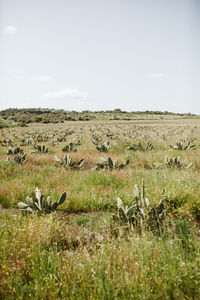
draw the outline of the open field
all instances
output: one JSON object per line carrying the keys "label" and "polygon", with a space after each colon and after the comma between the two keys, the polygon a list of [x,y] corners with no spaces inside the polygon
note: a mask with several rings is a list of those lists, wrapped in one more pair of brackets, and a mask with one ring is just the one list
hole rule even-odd
{"label": "open field", "polygon": [[[32,123],[27,127],[0,128],[0,234],[1,238],[0,251],[0,299],[186,299],[200,299],[200,137],[200,119],[194,117],[190,119],[174,118],[169,119],[141,120],[112,120],[70,121],[59,124],[44,124]],[[137,225],[130,228],[129,224],[123,223],[118,216],[117,197],[121,198],[124,204],[129,207],[135,202],[134,189],[136,183],[140,188],[143,178],[145,182],[146,194],[152,207],[157,207],[160,200],[166,195],[165,217],[156,230],[143,220]],[[36,187],[40,188],[46,197],[50,195],[56,201],[62,193],[66,192],[66,201],[55,211],[50,214],[39,215],[35,213],[22,216],[17,204],[21,201],[26,202],[26,195],[34,197]],[[25,163],[19,164],[12,161],[15,155],[7,154],[9,147],[13,151],[17,146],[27,154]],[[84,158],[84,163],[75,169],[70,165],[62,166],[58,160],[68,154],[77,162]],[[117,160],[116,168],[105,165],[105,170],[97,164],[101,158]],[[96,146],[101,147],[104,142],[109,142],[107,152],[98,152]],[[48,152],[39,152],[37,145],[48,147]],[[62,149],[70,142],[74,144],[63,153]],[[165,156],[173,159],[172,163],[167,163]],[[153,147],[146,148],[148,141]],[[174,163],[174,158],[178,158],[178,163]],[[178,141],[180,148],[176,150]],[[140,142],[142,147],[136,147]],[[129,163],[124,164],[129,157]]]}

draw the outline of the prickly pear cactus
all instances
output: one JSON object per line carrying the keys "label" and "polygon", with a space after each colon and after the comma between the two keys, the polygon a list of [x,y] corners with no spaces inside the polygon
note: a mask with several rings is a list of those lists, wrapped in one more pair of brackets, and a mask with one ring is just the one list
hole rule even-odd
{"label": "prickly pear cactus", "polygon": [[52,203],[51,198],[49,195],[46,199],[42,193],[41,190],[36,187],[35,195],[35,199],[30,198],[32,197],[27,196],[26,199],[26,203],[23,202],[19,202],[18,205],[22,213],[31,213],[36,212],[39,214],[46,214],[51,213],[51,212],[56,210],[58,206],[62,204],[65,201],[66,197],[66,192],[63,193],[59,199],[59,200]]}

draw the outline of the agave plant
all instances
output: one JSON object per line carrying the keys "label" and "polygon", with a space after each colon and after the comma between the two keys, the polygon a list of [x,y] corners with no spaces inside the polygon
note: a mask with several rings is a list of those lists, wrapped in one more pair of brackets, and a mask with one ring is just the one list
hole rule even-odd
{"label": "agave plant", "polygon": [[110,148],[110,142],[108,141],[106,142],[105,142],[102,144],[100,144],[96,146],[96,150],[100,152],[108,152],[108,151]]}
{"label": "agave plant", "polygon": [[194,150],[196,149],[196,145],[195,144],[191,144],[191,142],[194,140],[188,140],[186,144],[184,145],[182,141],[177,142],[175,146],[170,145],[170,148],[177,150]]}
{"label": "agave plant", "polygon": [[144,146],[140,143],[131,145],[132,146],[127,147],[127,150],[138,151],[149,151],[153,150],[153,146],[152,143],[148,142],[146,146]]}
{"label": "agave plant", "polygon": [[128,224],[132,230],[135,227],[142,229],[143,227],[148,228],[151,230],[159,229],[166,215],[165,201],[167,200],[167,196],[164,196],[160,201],[158,205],[159,206],[155,206],[151,207],[150,203],[147,197],[145,197],[145,189],[144,180],[142,180],[142,186],[141,193],[137,185],[135,185],[134,190],[134,194],[135,200],[132,206],[128,207],[123,205],[122,201],[118,196],[117,201],[117,205],[119,214],[119,218],[121,219],[123,223]]}
{"label": "agave plant", "polygon": [[157,162],[153,163],[154,167],[158,168],[169,167],[183,168],[187,169],[191,167],[192,166],[192,162],[191,162],[188,164],[182,164],[180,158],[180,156],[172,158],[168,158],[168,156],[165,156],[164,161],[163,163]]}
{"label": "agave plant", "polygon": [[26,203],[22,202],[19,202],[18,205],[22,213],[33,213],[35,210],[38,214],[42,214],[42,213],[46,214],[51,213],[51,212],[56,210],[58,206],[62,204],[65,201],[66,197],[66,192],[64,192],[61,196],[59,200],[52,203],[51,201],[51,197],[49,196],[45,199],[44,195],[42,194],[41,190],[36,187],[35,198],[35,199],[30,198],[32,197],[27,196],[26,199]]}
{"label": "agave plant", "polygon": [[125,163],[118,163],[118,161],[116,160],[112,160],[109,156],[108,159],[101,158],[99,162],[97,163],[95,168],[93,168],[98,170],[101,169],[111,170],[112,171],[114,169],[122,169],[130,163],[130,159],[128,157]]}
{"label": "agave plant", "polygon": [[65,154],[63,158],[59,158],[56,156],[54,156],[55,160],[60,163],[60,164],[66,168],[70,168],[71,169],[76,170],[80,169],[83,165],[84,163],[84,159],[82,159],[76,162],[77,161],[72,161],[72,159],[70,155],[71,154],[67,154],[66,156]]}

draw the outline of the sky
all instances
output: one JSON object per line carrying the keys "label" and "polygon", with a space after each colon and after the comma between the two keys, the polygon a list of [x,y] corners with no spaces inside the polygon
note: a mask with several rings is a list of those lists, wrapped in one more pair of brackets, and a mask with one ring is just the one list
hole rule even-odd
{"label": "sky", "polygon": [[109,110],[118,108],[129,111],[157,110],[200,114],[200,0],[0,0],[0,109],[12,108],[55,108],[69,110]]}

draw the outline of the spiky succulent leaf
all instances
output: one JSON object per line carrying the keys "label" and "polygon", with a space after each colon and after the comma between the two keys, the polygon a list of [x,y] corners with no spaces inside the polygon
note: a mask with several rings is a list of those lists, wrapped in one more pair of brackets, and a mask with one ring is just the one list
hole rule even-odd
{"label": "spiky succulent leaf", "polygon": [[19,202],[18,205],[19,208],[22,209],[27,209],[29,207],[27,203],[26,205],[24,202]]}
{"label": "spiky succulent leaf", "polygon": [[57,162],[61,162],[61,159],[60,159],[56,156],[54,154],[54,158]]}
{"label": "spiky succulent leaf", "polygon": [[137,208],[137,204],[134,204],[134,205],[127,209],[127,213],[126,214],[128,218],[130,218],[134,216],[136,212]]}
{"label": "spiky succulent leaf", "polygon": [[34,201],[31,197],[27,196],[26,199],[26,201],[29,207],[34,208],[35,206]]}
{"label": "spiky succulent leaf", "polygon": [[164,199],[161,199],[158,206],[158,213],[161,213],[164,209]]}
{"label": "spiky succulent leaf", "polygon": [[70,155],[71,154],[67,154],[67,164],[68,166],[71,165],[72,159]]}
{"label": "spiky succulent leaf", "polygon": [[193,163],[191,161],[185,168],[187,169],[191,167],[192,167]]}
{"label": "spiky succulent leaf", "polygon": [[49,195],[46,200],[47,206],[48,207],[50,208],[51,206],[51,197]]}
{"label": "spiky succulent leaf", "polygon": [[118,197],[117,198],[117,205],[118,209],[121,207],[123,207],[123,203],[121,199]]}
{"label": "spiky succulent leaf", "polygon": [[56,201],[52,204],[51,208],[52,210],[56,210],[57,206],[58,206],[58,202]]}
{"label": "spiky succulent leaf", "polygon": [[37,210],[41,211],[42,209],[38,203],[36,201],[35,204],[36,210]]}
{"label": "spiky succulent leaf", "polygon": [[128,165],[130,162],[130,158],[127,158],[126,161],[125,165]]}
{"label": "spiky succulent leaf", "polygon": [[168,164],[168,157],[166,155],[164,158],[164,164]]}
{"label": "spiky succulent leaf", "polygon": [[106,165],[107,164],[107,160],[104,158],[100,158],[100,162],[99,163],[103,165]]}
{"label": "spiky succulent leaf", "polygon": [[109,156],[108,159],[108,165],[109,169],[113,169],[113,162],[111,158]]}
{"label": "spiky succulent leaf", "polygon": [[34,211],[31,207],[29,207],[25,210],[31,213]]}
{"label": "spiky succulent leaf", "polygon": [[143,208],[140,207],[139,210],[139,212],[143,219],[145,217],[145,213]]}
{"label": "spiky succulent leaf", "polygon": [[[113,168],[115,169],[119,168],[118,161],[119,160],[113,160]],[[123,169],[124,165],[124,164],[121,164]]]}
{"label": "spiky succulent leaf", "polygon": [[78,167],[81,168],[82,167],[84,163],[84,159],[81,159],[78,163]]}
{"label": "spiky succulent leaf", "polygon": [[144,200],[147,207],[148,208],[150,208],[150,203],[147,197],[146,196]]}
{"label": "spiky succulent leaf", "polygon": [[28,213],[27,212],[31,213],[35,212],[34,211],[32,208],[28,207],[24,209],[21,209],[21,212],[24,214]]}
{"label": "spiky succulent leaf", "polygon": [[140,198],[140,192],[138,187],[137,184],[135,184],[134,189],[134,195],[136,199],[137,202]]}
{"label": "spiky succulent leaf", "polygon": [[119,215],[122,221],[124,222],[128,222],[128,217],[127,219],[126,213],[123,207],[120,207],[119,210]]}
{"label": "spiky succulent leaf", "polygon": [[66,192],[64,192],[61,196],[58,202],[58,205],[60,205],[65,201],[66,197]]}
{"label": "spiky succulent leaf", "polygon": [[35,191],[36,197],[36,198],[38,201],[39,202],[41,198],[42,194],[40,189],[36,187],[36,193]]}

